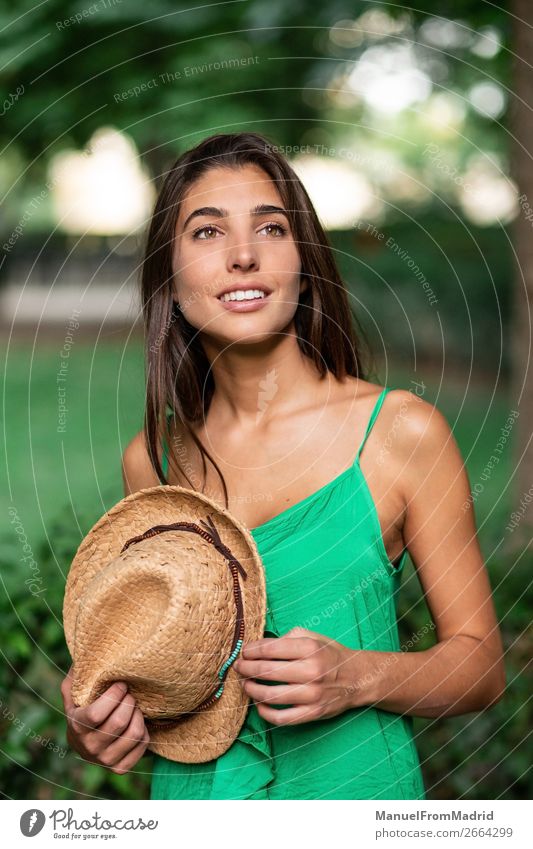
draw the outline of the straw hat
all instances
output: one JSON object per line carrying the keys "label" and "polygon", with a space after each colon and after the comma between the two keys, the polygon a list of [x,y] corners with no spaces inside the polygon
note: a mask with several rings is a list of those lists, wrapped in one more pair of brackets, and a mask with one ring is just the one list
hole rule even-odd
{"label": "straw hat", "polygon": [[134,492],[114,506],[93,526],[76,551],[67,579],[63,607],[65,638],[74,663],[72,697],[75,705],[84,707],[104,692],[115,681],[124,680],[143,713],[151,739],[147,748],[173,761],[196,763],[212,760],[226,751],[238,735],[250,703],[232,666],[244,642],[262,638],[265,623],[266,595],[263,566],[252,534],[240,521],[203,494],[178,486],[158,486]]}

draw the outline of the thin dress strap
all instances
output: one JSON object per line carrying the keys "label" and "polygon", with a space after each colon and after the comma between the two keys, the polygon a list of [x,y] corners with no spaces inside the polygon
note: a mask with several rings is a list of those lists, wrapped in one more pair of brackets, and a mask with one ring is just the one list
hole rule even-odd
{"label": "thin dress strap", "polygon": [[390,388],[389,387],[385,387],[380,394],[377,399],[371,415],[362,441],[357,452],[354,462],[354,465],[359,461],[360,454],[370,432],[378,415],[386,395]]}

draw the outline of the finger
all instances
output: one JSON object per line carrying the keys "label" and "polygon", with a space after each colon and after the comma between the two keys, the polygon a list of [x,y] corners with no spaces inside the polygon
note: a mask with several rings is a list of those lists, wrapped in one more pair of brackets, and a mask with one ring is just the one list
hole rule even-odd
{"label": "finger", "polygon": [[310,674],[309,665],[303,660],[291,661],[259,660],[246,660],[240,659],[237,667],[237,671],[239,675],[246,679],[255,678],[292,683],[304,683],[310,680]]}
{"label": "finger", "polygon": [[82,729],[93,729],[101,725],[123,700],[127,692],[127,685],[123,682],[116,682],[107,689],[103,694],[90,704],[84,707],[74,707],[71,712],[70,717],[71,721]]}
{"label": "finger", "polygon": [[261,704],[283,704],[288,705],[305,704],[307,705],[316,703],[318,695],[316,688],[305,684],[297,685],[288,685],[272,686],[259,684],[252,680],[244,682],[245,692],[253,698],[256,703]]}
{"label": "finger", "polygon": [[105,737],[104,745],[107,747],[113,743],[126,732],[132,721],[135,711],[142,715],[136,704],[135,700],[132,694],[128,693],[124,697],[121,702],[104,722],[98,726],[94,732]]}
{"label": "finger", "polygon": [[104,766],[117,766],[134,751],[139,751],[139,747],[142,743],[146,747],[150,741],[148,730],[144,724],[144,717],[139,710],[140,722],[138,717],[133,717],[131,722],[127,730],[120,739],[108,746],[105,751],[100,755],[100,759]]}
{"label": "finger", "polygon": [[314,706],[304,705],[283,709],[279,709],[260,703],[257,707],[258,712],[262,718],[275,725],[293,725],[308,722],[316,718],[314,712]]}
{"label": "finger", "polygon": [[61,684],[60,690],[62,695],[65,712],[74,708],[75,706],[73,702],[71,692],[73,673],[73,666],[72,664]]}
{"label": "finger", "polygon": [[123,758],[113,765],[112,771],[119,774],[123,774],[132,768],[142,756],[145,752],[149,742],[148,732],[147,731],[142,740],[135,745]]}
{"label": "finger", "polygon": [[133,712],[131,719],[121,735],[103,733],[100,729],[91,732],[85,736],[83,743],[86,750],[90,755],[98,759],[102,766],[111,766],[115,764],[127,755],[129,751],[143,739],[145,731],[144,717],[138,707]]}
{"label": "finger", "polygon": [[312,656],[318,649],[315,640],[309,637],[295,637],[285,636],[277,638],[267,638],[243,645],[241,655],[245,659],[271,658],[284,659],[294,659]]}

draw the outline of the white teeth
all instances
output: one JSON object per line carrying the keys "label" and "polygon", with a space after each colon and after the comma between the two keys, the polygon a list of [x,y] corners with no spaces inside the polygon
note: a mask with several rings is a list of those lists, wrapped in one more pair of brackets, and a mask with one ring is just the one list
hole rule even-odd
{"label": "white teeth", "polygon": [[246,290],[244,291],[240,290],[224,294],[219,299],[223,301],[244,300],[250,300],[260,298],[264,298],[266,295],[264,291],[258,290]]}

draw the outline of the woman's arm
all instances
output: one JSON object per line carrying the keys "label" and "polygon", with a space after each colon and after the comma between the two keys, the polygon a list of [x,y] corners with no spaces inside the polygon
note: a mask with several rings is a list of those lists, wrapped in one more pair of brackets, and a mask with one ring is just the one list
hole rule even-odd
{"label": "woman's arm", "polygon": [[122,476],[125,496],[144,488],[157,486],[160,482],[151,463],[146,444],[144,435],[144,431],[139,431],[126,447],[123,454],[122,463]]}
{"label": "woman's arm", "polygon": [[409,394],[409,415],[403,418],[390,457],[394,457],[395,475],[403,491],[406,507],[403,537],[416,569],[436,631],[438,643],[428,650],[402,653],[357,651],[338,673],[345,682],[352,706],[373,704],[389,711],[427,717],[461,714],[486,708],[499,700],[505,691],[505,674],[501,638],[492,600],[490,585],[477,538],[469,481],[460,452],[445,418],[434,406],[404,391],[394,391],[397,405]]}

